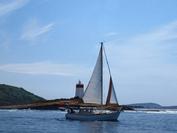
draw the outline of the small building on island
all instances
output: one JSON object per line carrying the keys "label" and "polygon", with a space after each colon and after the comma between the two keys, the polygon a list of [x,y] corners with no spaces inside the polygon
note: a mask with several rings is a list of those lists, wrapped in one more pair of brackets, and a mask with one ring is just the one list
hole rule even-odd
{"label": "small building on island", "polygon": [[84,94],[84,84],[82,84],[80,80],[79,81],[76,85],[75,96],[76,97],[82,98]]}

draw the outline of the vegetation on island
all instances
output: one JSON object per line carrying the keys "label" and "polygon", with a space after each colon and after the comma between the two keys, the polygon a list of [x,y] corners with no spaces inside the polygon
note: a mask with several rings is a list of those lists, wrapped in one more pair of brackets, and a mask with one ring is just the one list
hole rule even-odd
{"label": "vegetation on island", "polygon": [[45,101],[45,99],[25,90],[25,89],[19,87],[9,86],[11,85],[0,84],[0,106],[14,105],[17,104],[27,104],[41,101]]}

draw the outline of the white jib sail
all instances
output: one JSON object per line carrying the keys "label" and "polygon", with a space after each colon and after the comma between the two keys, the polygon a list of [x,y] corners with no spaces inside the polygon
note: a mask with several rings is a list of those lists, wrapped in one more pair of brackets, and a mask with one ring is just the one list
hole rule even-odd
{"label": "white jib sail", "polygon": [[84,102],[87,103],[91,103],[102,104],[102,49],[101,47],[99,54],[95,67],[90,80],[86,89],[85,93],[83,97]]}

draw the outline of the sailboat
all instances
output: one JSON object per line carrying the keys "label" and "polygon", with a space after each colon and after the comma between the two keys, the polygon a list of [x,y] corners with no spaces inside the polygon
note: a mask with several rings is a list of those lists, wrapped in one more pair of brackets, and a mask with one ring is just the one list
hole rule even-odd
{"label": "sailboat", "polygon": [[[72,120],[97,121],[117,121],[118,118],[121,111],[121,107],[119,106],[115,91],[113,83],[110,69],[105,51],[104,47],[103,46],[103,42],[101,42],[101,45],[99,53],[96,64],[93,71],[92,75],[84,93],[83,99],[84,103],[83,106],[75,110],[71,108],[69,109],[65,116],[67,120],[68,119]],[[107,97],[106,102],[104,105],[103,98],[103,53],[104,53],[109,72],[110,79],[109,84],[108,94]],[[117,107],[113,109],[113,110],[109,108],[112,107]]]}

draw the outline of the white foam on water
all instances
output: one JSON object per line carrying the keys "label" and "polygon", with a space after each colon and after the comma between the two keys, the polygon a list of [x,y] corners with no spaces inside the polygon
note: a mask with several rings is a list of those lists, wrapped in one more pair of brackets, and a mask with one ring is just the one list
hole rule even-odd
{"label": "white foam on water", "polygon": [[157,114],[177,114],[177,110],[162,110],[158,111],[146,111],[146,113]]}
{"label": "white foam on water", "polygon": [[123,112],[137,113],[141,113],[154,114],[177,114],[177,110],[152,110],[154,111],[150,110],[133,110],[131,111],[125,111]]}
{"label": "white foam on water", "polygon": [[122,112],[127,112],[130,113],[128,112],[132,113],[136,113],[138,111],[130,110],[126,110]]}
{"label": "white foam on water", "polygon": [[0,109],[0,112],[15,112],[19,110],[16,109]]}

